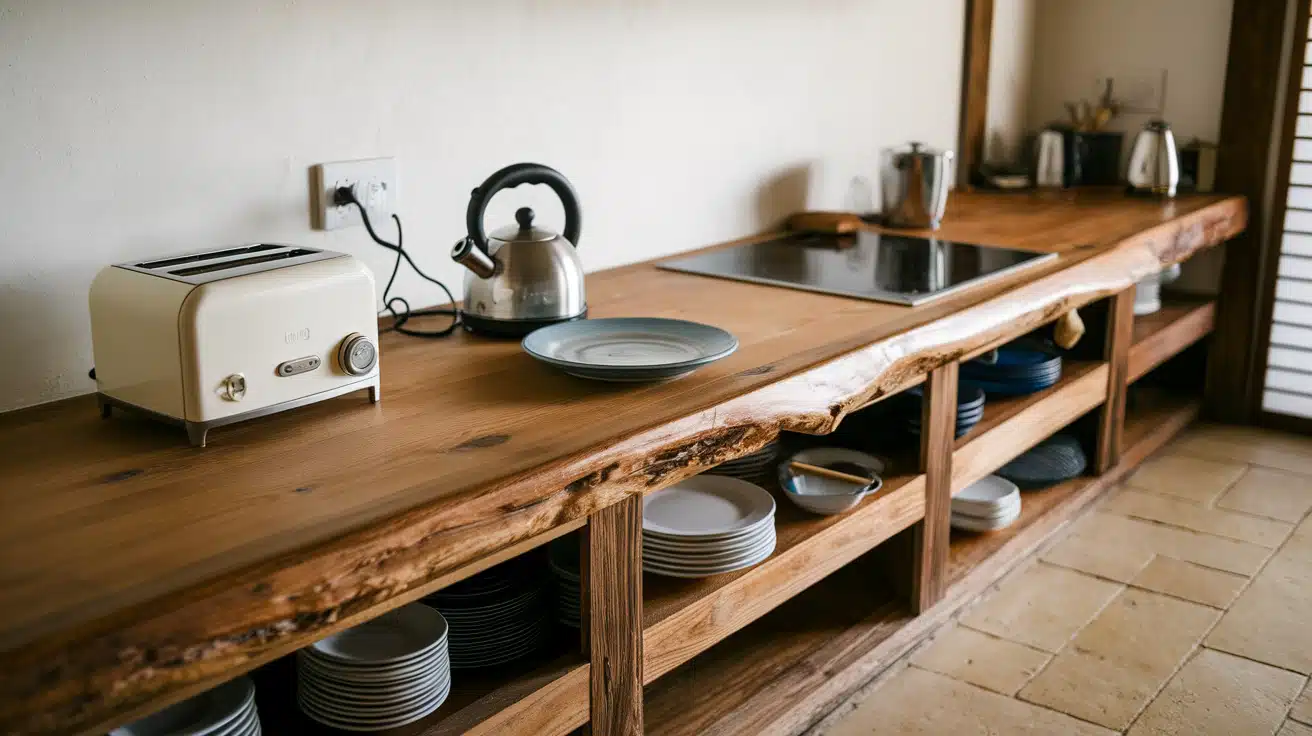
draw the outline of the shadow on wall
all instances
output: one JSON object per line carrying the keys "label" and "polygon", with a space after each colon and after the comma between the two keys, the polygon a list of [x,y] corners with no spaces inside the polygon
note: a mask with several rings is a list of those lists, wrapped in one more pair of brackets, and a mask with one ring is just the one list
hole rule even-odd
{"label": "shadow on wall", "polygon": [[785,219],[794,213],[815,209],[810,203],[817,202],[841,202],[841,205],[829,205],[848,212],[865,213],[877,211],[875,186],[869,178],[862,176],[854,176],[842,184],[843,190],[838,198],[826,196],[826,184],[834,185],[825,181],[823,168],[819,162],[797,164],[784,169],[772,176],[756,192],[757,230],[762,231],[781,229]]}
{"label": "shadow on wall", "polygon": [[[60,399],[94,390],[94,384],[86,375],[92,364],[85,292],[69,292],[66,284],[47,273],[29,272],[20,275],[8,274],[0,275],[0,314],[5,316],[5,328],[0,335],[0,349],[10,358],[0,363],[0,385],[8,394],[11,406],[0,406],[0,411]],[[52,370],[52,366],[78,366],[68,371]],[[60,314],[63,319],[52,319],[51,314]],[[95,270],[85,277],[88,284]],[[86,333],[76,330],[85,324]]]}

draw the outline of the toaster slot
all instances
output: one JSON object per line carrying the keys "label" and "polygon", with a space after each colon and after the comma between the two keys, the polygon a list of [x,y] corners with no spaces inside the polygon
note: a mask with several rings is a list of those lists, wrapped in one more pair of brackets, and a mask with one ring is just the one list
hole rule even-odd
{"label": "toaster slot", "polygon": [[271,244],[258,244],[253,245],[226,249],[135,264],[137,268],[151,270],[198,262],[281,249],[287,246]]}
{"label": "toaster slot", "polygon": [[[212,273],[248,266],[310,255],[321,252],[316,250],[298,248],[279,252],[250,257],[224,261],[168,271],[170,275],[182,277],[186,277]],[[267,246],[271,248],[278,248],[282,246]]]}

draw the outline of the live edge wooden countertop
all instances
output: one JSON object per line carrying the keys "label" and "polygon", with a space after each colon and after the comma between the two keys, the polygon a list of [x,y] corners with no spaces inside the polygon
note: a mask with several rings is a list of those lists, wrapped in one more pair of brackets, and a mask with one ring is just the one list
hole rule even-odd
{"label": "live edge wooden countertop", "polygon": [[1097,192],[1053,197],[956,193],[939,238],[1059,253],[1055,262],[915,308],[661,271],[650,262],[591,274],[587,284],[592,316],[662,316],[705,321],[733,332],[742,344],[733,356],[677,381],[643,386],[608,385],[571,378],[526,356],[516,343],[461,335],[441,341],[386,335],[382,342],[382,403],[370,406],[360,393],[213,432],[209,448],[192,449],[181,431],[120,413],[102,422],[89,396],[0,415],[0,732],[83,729],[303,645],[351,617],[406,594],[481,557],[584,517],[629,495],[659,487],[765,443],[781,429],[824,434],[849,411],[967,353],[1051,319],[1065,310],[1126,288],[1146,274],[1240,233],[1247,220],[1242,198],[1203,195],[1162,203]]}

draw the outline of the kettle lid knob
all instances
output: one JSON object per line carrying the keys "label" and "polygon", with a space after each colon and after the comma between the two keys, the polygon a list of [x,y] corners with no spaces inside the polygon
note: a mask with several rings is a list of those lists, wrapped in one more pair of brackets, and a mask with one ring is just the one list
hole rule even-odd
{"label": "kettle lid knob", "polygon": [[531,230],[533,226],[533,222],[535,214],[531,207],[521,207],[515,213],[515,218],[521,230]]}

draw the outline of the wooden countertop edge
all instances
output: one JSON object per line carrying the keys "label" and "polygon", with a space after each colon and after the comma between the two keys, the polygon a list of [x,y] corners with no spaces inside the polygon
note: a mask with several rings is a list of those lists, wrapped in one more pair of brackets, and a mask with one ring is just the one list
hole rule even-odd
{"label": "wooden countertop edge", "polygon": [[0,683],[0,731],[40,732],[103,728],[106,719],[251,668],[343,627],[343,622],[491,553],[585,517],[630,495],[662,488],[720,462],[756,450],[783,430],[817,434],[830,432],[848,412],[912,383],[919,376],[984,344],[1022,334],[1071,309],[1130,287],[1141,278],[1241,232],[1246,225],[1247,203],[1238,197],[1221,200],[1097,250],[1069,266],[936,321],[882,339],[719,404],[504,481],[471,498],[445,499],[287,557],[277,558],[80,626],[50,634],[6,653]]}

